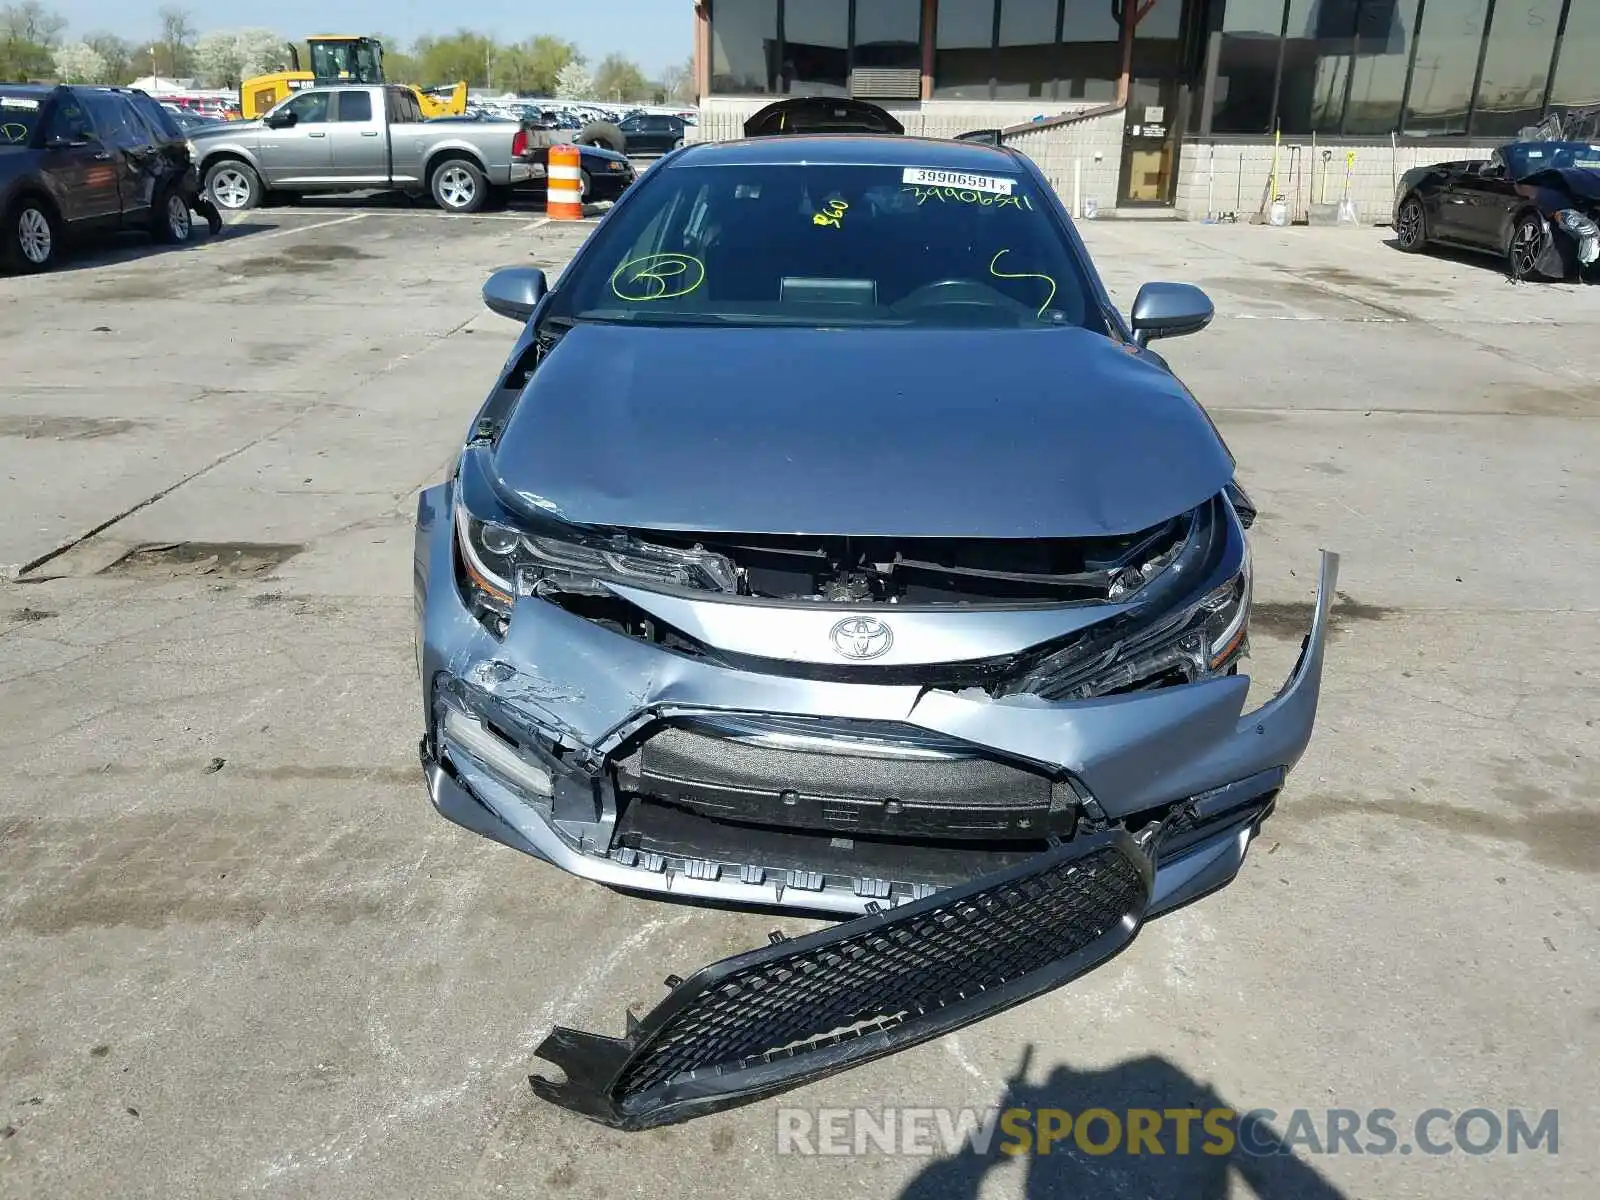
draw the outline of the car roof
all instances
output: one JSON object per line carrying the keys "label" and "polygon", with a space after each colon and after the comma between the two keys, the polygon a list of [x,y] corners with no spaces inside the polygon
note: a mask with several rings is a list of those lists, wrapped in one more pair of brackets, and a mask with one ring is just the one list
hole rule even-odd
{"label": "car roof", "polygon": [[790,165],[869,165],[918,167],[969,172],[1000,170],[1014,172],[1019,168],[1018,155],[1012,150],[974,143],[899,135],[818,133],[753,138],[736,141],[691,144],[672,160],[669,166]]}

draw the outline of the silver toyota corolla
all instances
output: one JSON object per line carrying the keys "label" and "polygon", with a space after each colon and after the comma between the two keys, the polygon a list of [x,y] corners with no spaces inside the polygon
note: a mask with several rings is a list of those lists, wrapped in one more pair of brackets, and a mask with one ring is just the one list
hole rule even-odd
{"label": "silver toyota corolla", "polygon": [[[1336,560],[1325,554],[1313,619],[1296,668],[1274,700],[1245,712],[1253,511],[1212,422],[1147,342],[1203,329],[1213,312],[1202,292],[1179,284],[1147,284],[1126,322],[1113,307],[1061,205],[1029,160],[1004,148],[906,138],[816,135],[694,146],[663,159],[597,228],[553,291],[536,270],[501,271],[484,287],[488,306],[525,324],[448,480],[420,497],[415,560],[426,778],[435,806],[453,821],[598,884],[671,898],[855,917],[820,955],[878,922],[990,920],[971,896],[1062,894],[1062,941],[961,983],[963,997],[1027,976],[1054,985],[1120,949],[1142,920],[1230,881],[1312,734]],[[855,1059],[904,1045],[908,1010],[921,1014],[913,1040],[939,1032],[939,1022],[893,991],[796,1000],[820,1028],[756,1031],[728,1061],[666,1060],[647,1071],[564,1045],[581,1096],[549,1094],[612,1124],[655,1123],[715,1106],[703,1081],[716,1065],[718,1104],[775,1090],[785,1062],[850,1028]],[[1002,922],[958,954],[969,966],[1017,932]],[[838,1069],[836,1053],[790,1075]],[[1071,972],[1028,975],[1076,955]]]}

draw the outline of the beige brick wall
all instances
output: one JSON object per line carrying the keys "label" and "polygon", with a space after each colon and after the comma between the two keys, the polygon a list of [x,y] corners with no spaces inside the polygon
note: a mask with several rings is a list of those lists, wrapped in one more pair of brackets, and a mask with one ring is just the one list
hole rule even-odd
{"label": "beige brick wall", "polygon": [[[1306,220],[1309,205],[1321,202],[1324,194],[1323,150],[1332,150],[1327,163],[1326,201],[1334,205],[1344,197],[1347,152],[1356,156],[1350,174],[1349,197],[1356,202],[1361,222],[1386,225],[1391,219],[1397,179],[1413,167],[1441,161],[1484,159],[1493,147],[1458,147],[1402,146],[1392,148],[1389,142],[1312,148],[1309,140],[1283,143],[1278,149],[1276,193],[1286,200],[1292,220]],[[1187,141],[1181,151],[1175,201],[1177,215],[1196,220],[1233,211],[1243,221],[1259,210],[1273,169],[1273,145],[1220,144]],[[1297,155],[1290,149],[1297,144],[1301,148]]]}
{"label": "beige brick wall", "polygon": [[1125,113],[1117,111],[1102,116],[1066,125],[1025,132],[1007,137],[1006,142],[1032,159],[1049,181],[1074,217],[1082,216],[1087,202],[1092,200],[1100,213],[1108,213],[1116,204]]}

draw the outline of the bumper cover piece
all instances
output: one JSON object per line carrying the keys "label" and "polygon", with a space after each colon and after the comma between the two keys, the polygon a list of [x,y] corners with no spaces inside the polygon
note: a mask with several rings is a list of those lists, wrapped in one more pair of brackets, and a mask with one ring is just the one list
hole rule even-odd
{"label": "bumper cover piece", "polygon": [[977,1021],[1069,982],[1112,958],[1136,936],[1150,904],[1154,871],[1144,847],[1126,832],[1113,831],[1074,840],[1017,865],[914,902],[710,964],[679,984],[641,1023],[629,1014],[627,1036],[617,1039],[557,1026],[535,1052],[567,1076],[561,1084],[533,1075],[529,1081],[538,1096],[605,1124],[631,1130],[672,1123],[761,1098],[908,1047]]}

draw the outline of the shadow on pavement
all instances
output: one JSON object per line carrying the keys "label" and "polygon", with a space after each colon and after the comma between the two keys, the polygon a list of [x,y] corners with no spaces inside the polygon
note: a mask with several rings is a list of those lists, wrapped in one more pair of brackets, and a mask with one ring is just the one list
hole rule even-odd
{"label": "shadow on pavement", "polygon": [[[994,1169],[1020,1162],[1026,1175],[1022,1194],[1030,1200],[1114,1200],[1121,1197],[1221,1200],[1241,1193],[1232,1184],[1237,1177],[1261,1200],[1347,1200],[1343,1194],[1305,1161],[1294,1156],[1267,1123],[1243,1112],[1226,1124],[1237,1136],[1230,1149],[1204,1128],[1202,1115],[1193,1116],[1188,1153],[1179,1153],[1174,1121],[1166,1117],[1160,1127],[1161,1154],[1153,1153],[1147,1142],[1131,1154],[1127,1132],[1113,1145],[1108,1124],[1099,1116],[1089,1123],[1088,1144],[1099,1152],[1089,1153],[1080,1147],[1072,1131],[1051,1143],[1048,1153],[1038,1153],[1036,1139],[1025,1154],[1005,1154],[1001,1146],[1019,1144],[1003,1123],[985,1150],[968,1149],[930,1164],[903,1191],[898,1200],[977,1200],[986,1176]],[[1058,1110],[1075,1118],[1091,1109],[1107,1110],[1126,1126],[1129,1110],[1198,1110],[1198,1114],[1236,1107],[1163,1057],[1133,1059],[1106,1069],[1081,1071],[1058,1065],[1040,1084],[1026,1081],[1034,1050],[1030,1044],[995,1108],[1031,1110],[1022,1127],[1037,1132],[1042,1126],[1039,1110]]]}
{"label": "shadow on pavement", "polygon": [[[51,275],[129,264],[150,257],[185,254],[212,244],[229,241],[278,228],[271,224],[248,221],[225,225],[221,233],[213,236],[207,232],[204,221],[197,218],[193,234],[187,242],[176,245],[160,244],[145,233],[130,231],[85,237],[66,247],[58,262],[44,274]],[[17,272],[8,268],[0,268],[0,277],[17,276]]]}

